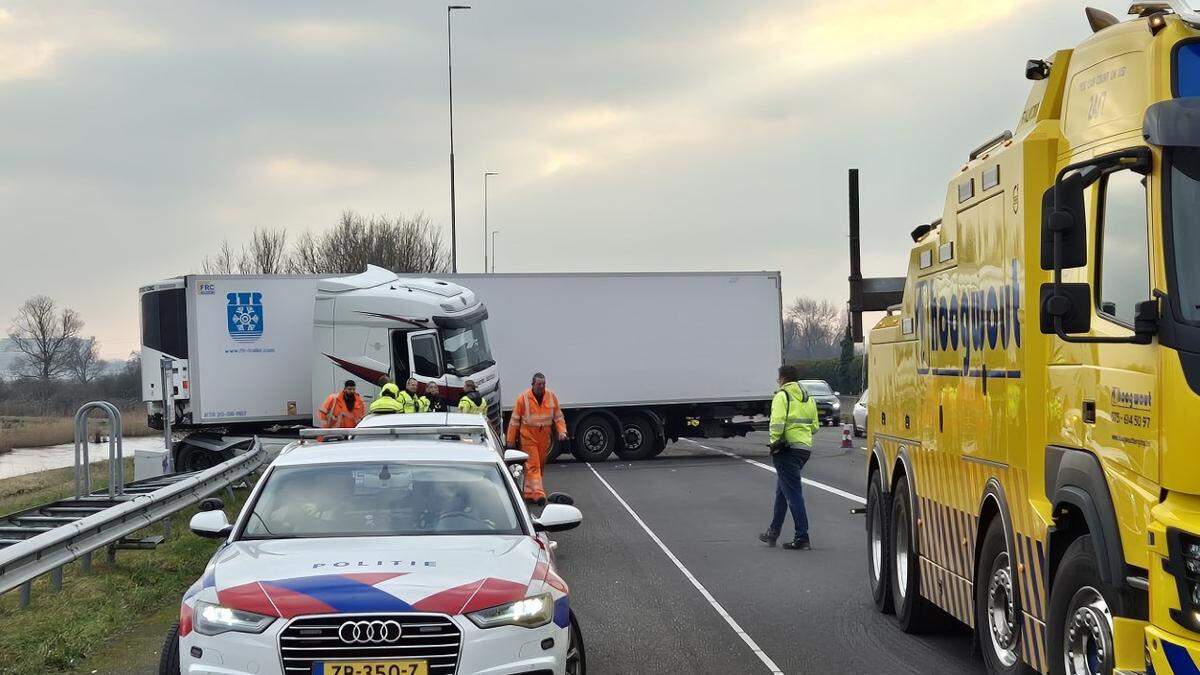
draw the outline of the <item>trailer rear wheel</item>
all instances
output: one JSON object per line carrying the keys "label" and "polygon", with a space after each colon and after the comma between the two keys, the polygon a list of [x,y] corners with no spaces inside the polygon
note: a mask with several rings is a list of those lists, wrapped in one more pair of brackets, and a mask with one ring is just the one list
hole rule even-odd
{"label": "trailer rear wheel", "polygon": [[182,443],[179,447],[176,454],[175,468],[176,472],[196,472],[208,469],[230,459],[234,456],[232,449],[228,449],[218,452],[186,443]]}
{"label": "trailer rear wheel", "polygon": [[657,435],[653,424],[644,415],[633,414],[619,418],[623,427],[620,441],[617,445],[615,451],[620,458],[626,460],[638,460],[647,459],[655,455]]}
{"label": "trailer rear wheel", "polygon": [[604,415],[592,414],[581,420],[575,429],[573,453],[576,458],[585,462],[598,462],[605,461],[614,450],[618,441],[615,427]]}

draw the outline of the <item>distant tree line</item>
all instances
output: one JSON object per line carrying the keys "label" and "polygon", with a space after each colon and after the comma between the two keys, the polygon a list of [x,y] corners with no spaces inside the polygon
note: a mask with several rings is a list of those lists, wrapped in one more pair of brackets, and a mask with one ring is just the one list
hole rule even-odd
{"label": "distant tree line", "polygon": [[846,312],[830,301],[801,297],[789,304],[784,317],[784,361],[799,368],[802,379],[819,379],[827,381],[833,389],[847,395],[861,393],[865,385],[862,355],[856,355]]}
{"label": "distant tree line", "polygon": [[99,343],[95,336],[84,336],[84,322],[74,310],[59,306],[52,298],[40,295],[28,299],[18,308],[10,323],[7,334],[11,350],[18,353],[8,372],[0,372],[0,415],[21,416],[60,416],[73,414],[81,403],[96,399],[108,400],[126,409],[140,405],[140,356],[132,353],[128,360],[114,367],[99,357]]}
{"label": "distant tree line", "polygon": [[338,274],[363,272],[370,263],[400,273],[440,273],[448,271],[450,266],[449,250],[443,243],[441,232],[425,214],[365,217],[353,211],[345,211],[336,226],[316,233],[306,230],[291,242],[285,228],[255,229],[247,242],[237,247],[224,239],[217,251],[203,259],[202,268],[206,274]]}

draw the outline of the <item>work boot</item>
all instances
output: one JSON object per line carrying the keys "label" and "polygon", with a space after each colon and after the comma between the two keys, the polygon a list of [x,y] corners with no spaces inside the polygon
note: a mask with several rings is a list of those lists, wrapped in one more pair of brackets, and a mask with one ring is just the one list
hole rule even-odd
{"label": "work boot", "polygon": [[790,542],[785,542],[781,547],[788,550],[810,550],[811,548],[810,542],[808,538],[796,539]]}
{"label": "work boot", "polygon": [[778,535],[774,535],[769,532],[765,532],[757,536],[759,540],[765,543],[770,547],[775,547],[777,543]]}

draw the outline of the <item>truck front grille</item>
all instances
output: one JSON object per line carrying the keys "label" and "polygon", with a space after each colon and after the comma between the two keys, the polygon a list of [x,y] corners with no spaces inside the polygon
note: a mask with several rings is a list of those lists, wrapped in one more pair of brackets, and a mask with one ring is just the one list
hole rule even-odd
{"label": "truck front grille", "polygon": [[[462,636],[458,627],[445,615],[431,614],[373,614],[369,615],[336,615],[295,618],[282,632],[279,641],[284,673],[312,673],[314,662],[362,659],[382,660],[389,659],[414,659],[427,661],[429,673],[443,675],[456,673]],[[400,638],[392,638],[393,631],[390,623],[387,631],[380,630],[382,622],[394,622],[400,626]],[[359,632],[359,641],[354,641],[352,628],[342,629],[345,623],[354,623],[365,628]],[[369,635],[364,626],[377,622]]]}

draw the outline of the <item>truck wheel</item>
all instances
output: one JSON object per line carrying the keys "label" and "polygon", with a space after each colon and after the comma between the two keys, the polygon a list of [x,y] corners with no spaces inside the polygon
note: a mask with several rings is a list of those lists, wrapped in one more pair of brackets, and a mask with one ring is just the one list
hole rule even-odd
{"label": "truck wheel", "polygon": [[165,640],[161,651],[159,669],[159,675],[180,675],[179,636],[179,623],[175,622],[170,629]]}
{"label": "truck wheel", "polygon": [[1066,550],[1055,576],[1050,594],[1049,619],[1047,626],[1047,653],[1051,675],[1111,675],[1114,671],[1112,602],[1105,595],[1104,586],[1099,574],[1093,542],[1089,534],[1075,540]]}
{"label": "truck wheel", "polygon": [[893,613],[894,607],[891,586],[891,566],[885,561],[889,549],[888,504],[882,492],[879,471],[873,471],[870,475],[866,506],[869,580],[871,585],[873,599],[878,611],[882,613]]}
{"label": "truck wheel", "polygon": [[183,442],[178,449],[175,464],[175,470],[182,473],[202,471],[228,460],[234,456],[232,450],[227,450],[220,452],[214,452],[210,450],[189,444]]}
{"label": "truck wheel", "polygon": [[1001,518],[993,518],[985,535],[976,571],[974,594],[975,626],[989,673],[1027,673],[1020,660],[1020,650],[1022,635],[1021,607],[1018,592],[1019,585],[1009,552]]}
{"label": "truck wheel", "polygon": [[627,415],[621,418],[622,430],[620,442],[616,444],[615,452],[622,460],[639,460],[648,459],[655,454],[655,446],[657,435],[653,425],[644,415]]}
{"label": "truck wheel", "polygon": [[660,438],[655,438],[653,450],[651,457],[656,457],[662,453],[666,448],[667,442],[665,438],[659,439]]}
{"label": "truck wheel", "polygon": [[578,460],[586,462],[600,462],[605,461],[615,448],[617,441],[616,430],[609,420],[601,415],[594,414],[586,417],[576,426],[575,431],[573,454]]}
{"label": "truck wheel", "polygon": [[917,541],[912,530],[912,498],[907,477],[901,477],[894,490],[890,516],[889,545],[892,568],[890,572],[892,593],[896,616],[902,630],[909,634],[925,632],[932,626],[935,608],[920,594],[920,568]]}

